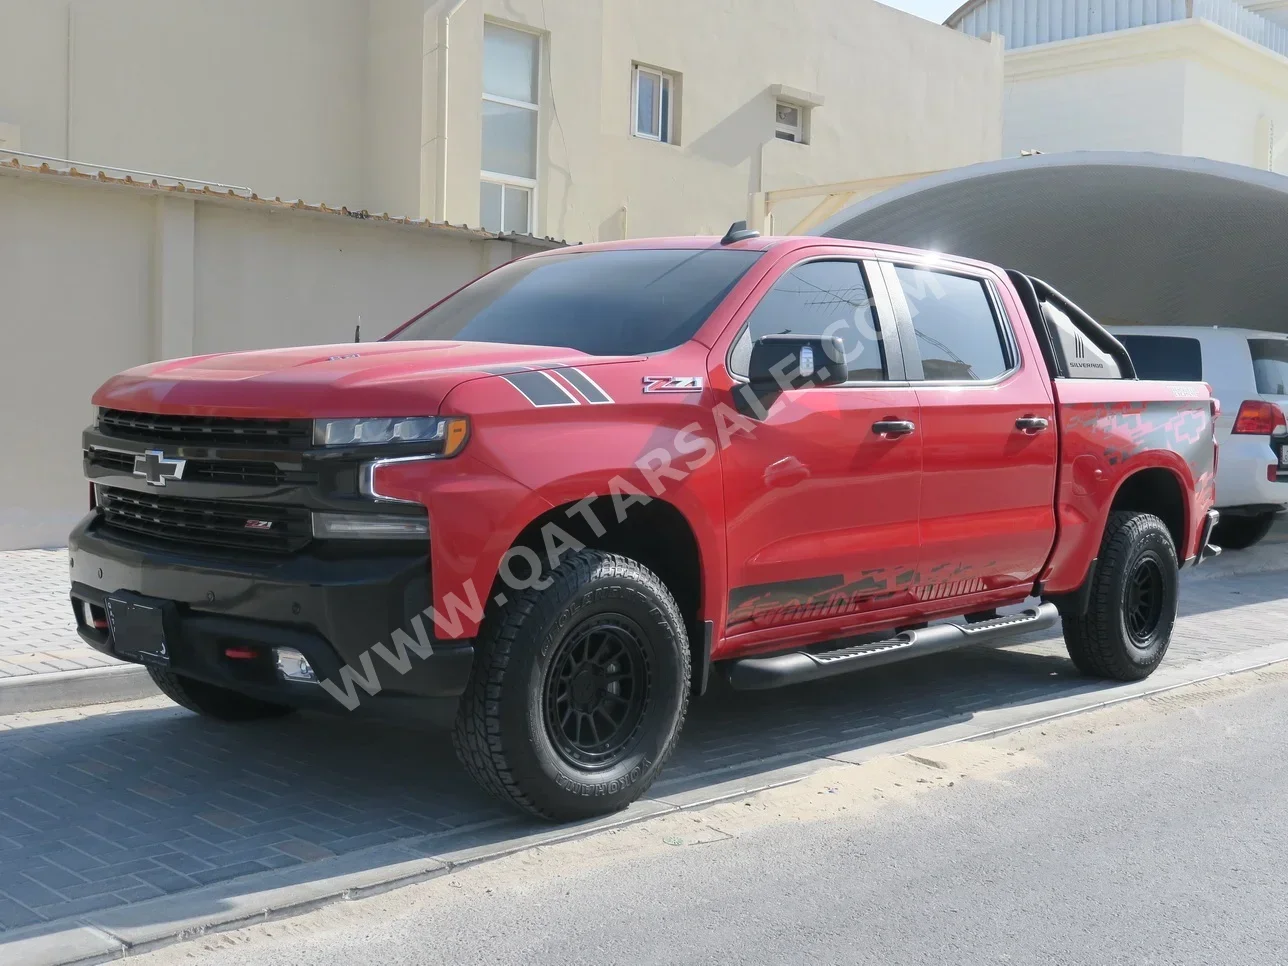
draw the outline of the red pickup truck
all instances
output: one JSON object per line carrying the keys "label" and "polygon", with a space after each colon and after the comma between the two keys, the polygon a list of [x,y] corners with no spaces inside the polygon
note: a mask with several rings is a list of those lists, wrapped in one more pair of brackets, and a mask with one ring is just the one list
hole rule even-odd
{"label": "red pickup truck", "polygon": [[1140,381],[1119,342],[1042,281],[962,258],[819,238],[762,238],[736,224],[726,236],[597,244],[526,257],[481,277],[378,342],[258,351],[158,362],[113,377],[94,396],[98,416],[82,440],[92,508],[70,537],[72,602],[81,635],[96,648],[145,665],[163,691],[186,708],[219,719],[254,719],[306,708],[449,717],[461,762],[490,791],[540,817],[570,819],[619,809],[644,793],[675,747],[690,698],[718,675],[734,689],[775,688],[1052,626],[1061,618],[1071,660],[1086,674],[1128,681],[1149,675],[1166,653],[1177,607],[1178,570],[1212,553],[1215,402],[1205,384]]}

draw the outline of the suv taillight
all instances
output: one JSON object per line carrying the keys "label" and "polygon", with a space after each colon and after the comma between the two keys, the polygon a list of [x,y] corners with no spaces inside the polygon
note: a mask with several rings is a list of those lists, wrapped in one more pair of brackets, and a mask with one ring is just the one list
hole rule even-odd
{"label": "suv taillight", "polygon": [[1285,419],[1285,415],[1278,405],[1262,400],[1246,400],[1241,404],[1236,416],[1232,433],[1240,435],[1255,435],[1268,436],[1288,431],[1288,423]]}

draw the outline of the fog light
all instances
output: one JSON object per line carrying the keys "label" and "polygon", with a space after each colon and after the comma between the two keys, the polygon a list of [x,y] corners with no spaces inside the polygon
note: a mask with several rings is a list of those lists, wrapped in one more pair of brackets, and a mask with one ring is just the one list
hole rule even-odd
{"label": "fog light", "polygon": [[273,649],[278,673],[286,680],[317,683],[318,679],[316,673],[307,659],[301,652],[292,648],[281,647]]}
{"label": "fog light", "polygon": [[428,537],[428,525],[426,516],[399,516],[365,513],[348,513],[314,512],[311,517],[314,537],[321,539],[424,539]]}

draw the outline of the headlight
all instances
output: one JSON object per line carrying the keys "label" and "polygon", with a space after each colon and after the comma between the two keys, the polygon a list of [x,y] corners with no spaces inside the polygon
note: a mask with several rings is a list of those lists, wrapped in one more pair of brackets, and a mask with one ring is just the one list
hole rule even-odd
{"label": "headlight", "polygon": [[404,417],[400,418],[355,418],[314,420],[314,444],[320,446],[384,445],[401,443],[420,444],[441,443],[443,448],[440,455],[451,456],[462,447],[468,434],[468,422],[462,417]]}

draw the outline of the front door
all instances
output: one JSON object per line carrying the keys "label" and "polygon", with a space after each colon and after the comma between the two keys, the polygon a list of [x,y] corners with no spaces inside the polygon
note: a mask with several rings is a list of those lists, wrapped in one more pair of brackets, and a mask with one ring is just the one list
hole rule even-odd
{"label": "front door", "polygon": [[[918,514],[922,449],[916,393],[905,383],[897,336],[882,340],[863,262],[853,259],[826,257],[803,262],[766,281],[752,298],[754,306],[727,362],[732,376],[745,378],[752,340],[771,333],[841,336],[846,350],[850,381],[845,385],[785,391],[749,432],[734,434],[723,451],[730,591],[727,633],[734,635],[790,629],[820,630],[854,621],[854,615],[912,602],[918,559]],[[887,424],[910,423],[911,431]]]}
{"label": "front door", "polygon": [[919,404],[924,466],[920,498],[921,560],[918,595],[923,600],[939,600],[1034,582],[1048,558],[1055,538],[1055,493],[1058,445],[1053,400],[1043,362],[1009,320],[995,281],[984,275],[886,263],[881,268],[904,324],[904,356]]}

